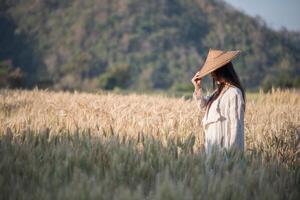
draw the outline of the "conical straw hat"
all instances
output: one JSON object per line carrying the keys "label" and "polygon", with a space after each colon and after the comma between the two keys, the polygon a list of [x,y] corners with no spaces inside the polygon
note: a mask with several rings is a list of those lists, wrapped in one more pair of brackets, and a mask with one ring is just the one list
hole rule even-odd
{"label": "conical straw hat", "polygon": [[209,51],[205,62],[201,69],[199,70],[200,74],[200,78],[201,78],[207,75],[213,71],[223,66],[228,63],[233,59],[241,52],[240,50],[232,51],[225,51],[213,49],[209,49]]}

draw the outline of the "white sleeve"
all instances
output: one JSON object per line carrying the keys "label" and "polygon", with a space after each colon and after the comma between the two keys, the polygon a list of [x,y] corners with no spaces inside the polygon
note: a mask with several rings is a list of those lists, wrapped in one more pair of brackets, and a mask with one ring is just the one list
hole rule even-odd
{"label": "white sleeve", "polygon": [[230,130],[229,146],[234,146],[240,149],[244,149],[244,110],[243,106],[244,102],[241,94],[234,93],[229,99],[229,110],[228,108],[229,113],[228,114],[230,126]]}
{"label": "white sleeve", "polygon": [[202,112],[204,112],[207,104],[210,97],[211,96],[203,96],[201,91],[198,96],[194,90],[193,94],[193,98],[196,102],[198,109]]}

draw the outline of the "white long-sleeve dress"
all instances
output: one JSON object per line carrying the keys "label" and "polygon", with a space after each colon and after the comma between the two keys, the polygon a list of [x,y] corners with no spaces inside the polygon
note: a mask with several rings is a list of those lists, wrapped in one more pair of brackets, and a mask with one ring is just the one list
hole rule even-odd
{"label": "white long-sleeve dress", "polygon": [[203,127],[205,135],[205,150],[207,154],[211,153],[213,146],[219,149],[234,147],[243,151],[244,151],[244,110],[243,106],[244,102],[241,90],[238,87],[231,86],[224,89],[226,90],[220,94],[218,98],[213,101],[210,107],[208,112],[206,112],[206,107],[209,99],[212,94],[208,96],[203,96],[202,91],[198,97],[194,91],[193,98],[196,102],[198,107],[201,112],[205,112],[202,122]]}

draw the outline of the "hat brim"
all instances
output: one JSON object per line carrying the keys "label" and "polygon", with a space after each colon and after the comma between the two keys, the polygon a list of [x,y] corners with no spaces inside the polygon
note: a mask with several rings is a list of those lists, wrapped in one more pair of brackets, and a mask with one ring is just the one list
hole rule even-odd
{"label": "hat brim", "polygon": [[228,63],[232,60],[238,55],[239,55],[240,51],[238,50],[236,51],[229,51],[220,56],[212,61],[205,62],[204,64],[199,71],[199,77],[202,78],[207,75],[214,71],[215,70],[223,66]]}

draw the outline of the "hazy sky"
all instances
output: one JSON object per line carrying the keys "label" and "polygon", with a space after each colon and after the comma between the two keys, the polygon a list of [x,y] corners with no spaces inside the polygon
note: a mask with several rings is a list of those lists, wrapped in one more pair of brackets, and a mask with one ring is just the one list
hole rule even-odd
{"label": "hazy sky", "polygon": [[295,30],[300,31],[300,0],[224,0],[227,2],[234,6],[234,7],[239,8],[248,14],[253,16],[260,15],[266,22],[269,26],[275,29],[279,29],[283,26],[290,30]]}

